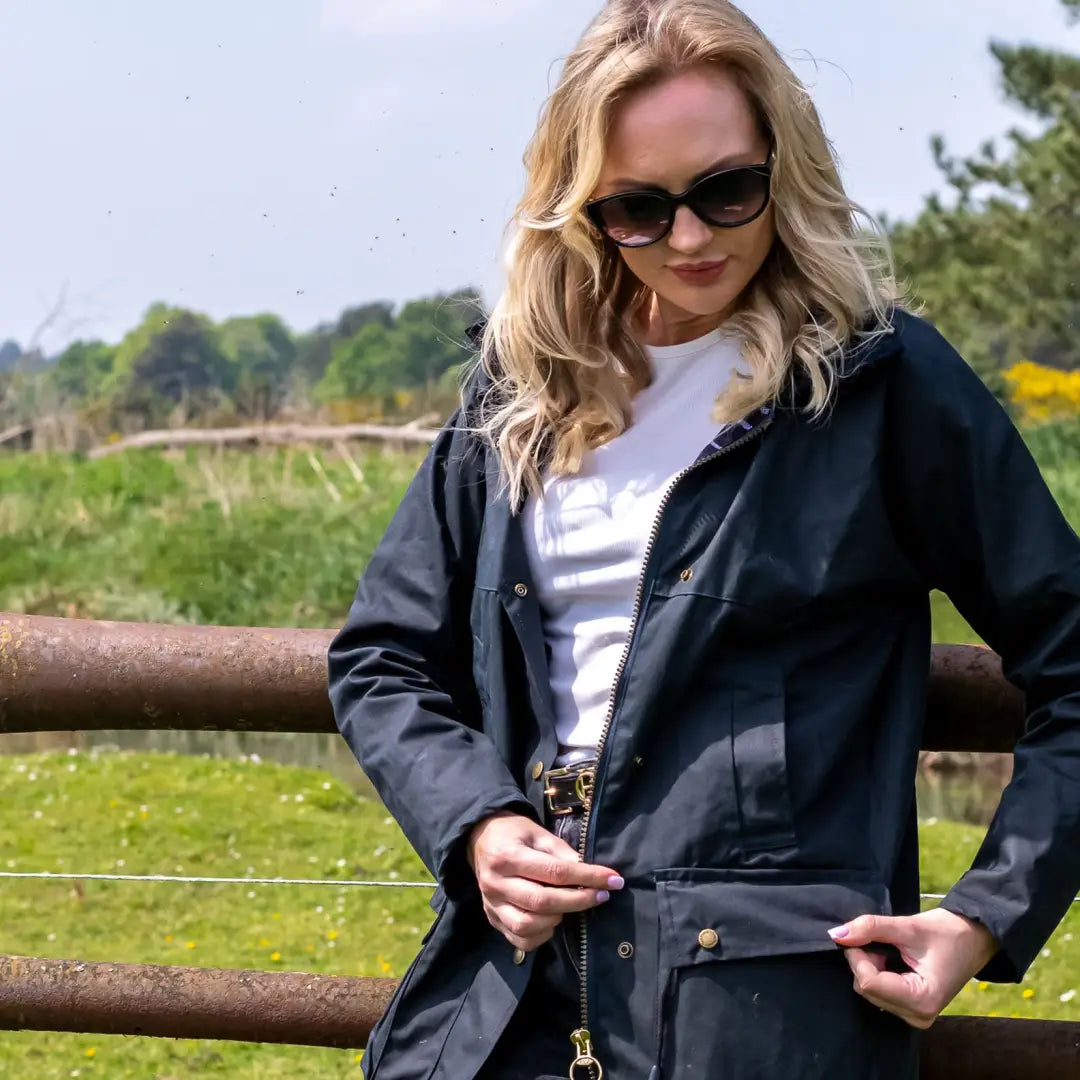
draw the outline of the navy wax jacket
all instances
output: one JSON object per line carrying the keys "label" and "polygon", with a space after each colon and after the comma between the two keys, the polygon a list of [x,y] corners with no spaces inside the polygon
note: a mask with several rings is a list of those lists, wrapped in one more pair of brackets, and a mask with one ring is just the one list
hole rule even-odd
{"label": "navy wax jacket", "polygon": [[[930,653],[929,589],[941,588],[1002,660],[1006,676],[1026,693],[1029,714],[1012,777],[973,865],[942,904],[986,925],[1002,945],[982,977],[1018,981],[1080,887],[1080,547],[1010,419],[968,366],[928,323],[898,309],[889,335],[846,352],[835,405],[822,421],[778,402],[681,475],[658,521],[642,577],[637,615],[595,781],[585,858],[618,869],[627,886],[587,915],[588,957],[583,994],[594,1047],[609,1080],[684,1076],[913,1078],[917,1032],[860,999],[828,928],[861,913],[912,913],[920,909],[914,784]],[[440,884],[432,901],[438,916],[364,1054],[367,1078],[473,1078],[519,1002],[532,965],[487,923],[464,849],[471,827],[497,809],[511,808],[542,821],[540,765],[550,766],[557,751],[541,618],[522,540],[521,521],[499,495],[494,455],[462,427],[460,410],[438,436],[362,577],[349,616],[329,649],[329,690],[338,726],[390,811]]]}

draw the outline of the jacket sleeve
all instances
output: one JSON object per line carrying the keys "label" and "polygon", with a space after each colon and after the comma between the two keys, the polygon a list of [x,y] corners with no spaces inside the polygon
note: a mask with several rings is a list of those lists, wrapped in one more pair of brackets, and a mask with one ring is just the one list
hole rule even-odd
{"label": "jacket sleeve", "polygon": [[466,858],[466,841],[472,825],[499,809],[510,808],[537,818],[492,741],[480,729],[480,707],[472,672],[471,600],[485,495],[483,458],[473,438],[460,428],[462,412],[458,410],[440,433],[402,499],[361,578],[345,624],[334,637],[328,651],[329,693],[337,726],[378,793],[429,870],[452,899],[476,890],[476,879]]}
{"label": "jacket sleeve", "polygon": [[1014,748],[1014,771],[972,866],[942,901],[942,907],[985,924],[1001,947],[980,975],[994,981],[1019,981],[1080,890],[1080,540],[1065,519],[1022,438],[1002,407],[958,354],[927,323],[911,318],[903,329],[904,353],[892,371],[889,462],[902,497],[902,526],[930,585],[945,592],[984,641],[1001,656],[1005,676],[1027,695],[1026,731]]}

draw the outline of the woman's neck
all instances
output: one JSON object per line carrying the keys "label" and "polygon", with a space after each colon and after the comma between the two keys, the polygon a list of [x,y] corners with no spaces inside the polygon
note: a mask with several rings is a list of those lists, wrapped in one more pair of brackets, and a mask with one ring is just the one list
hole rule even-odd
{"label": "woman's neck", "polygon": [[708,315],[697,315],[684,311],[674,312],[662,305],[655,293],[651,293],[637,310],[631,323],[642,344],[649,346],[666,346],[682,344],[696,339],[719,327],[726,319],[729,313],[725,312]]}

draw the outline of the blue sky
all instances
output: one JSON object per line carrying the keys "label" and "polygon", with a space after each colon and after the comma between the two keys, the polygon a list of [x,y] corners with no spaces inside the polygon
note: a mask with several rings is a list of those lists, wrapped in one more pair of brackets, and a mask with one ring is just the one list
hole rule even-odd
{"label": "blue sky", "polygon": [[[0,163],[5,197],[0,208],[0,336],[26,341],[66,287],[63,312],[41,342],[52,353],[77,336],[117,340],[155,299],[192,307],[216,317],[270,310],[301,331],[353,304],[376,299],[396,301],[472,284],[491,304],[501,290],[501,236],[522,185],[521,155],[564,56],[600,4],[597,0],[85,0],[5,0],[0,6]],[[841,157],[850,194],[873,210],[910,216],[939,181],[927,145],[932,133],[942,132],[956,151],[967,151],[1020,120],[1001,100],[988,39],[1037,41],[1080,51],[1080,29],[1067,27],[1059,0],[875,0],[746,0],[745,8],[776,42],[814,94]]]}

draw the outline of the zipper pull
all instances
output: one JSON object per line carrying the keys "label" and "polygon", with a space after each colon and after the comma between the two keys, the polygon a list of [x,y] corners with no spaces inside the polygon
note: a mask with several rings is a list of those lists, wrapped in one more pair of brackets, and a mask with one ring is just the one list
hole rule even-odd
{"label": "zipper pull", "polygon": [[585,1076],[586,1080],[603,1080],[603,1068],[593,1052],[590,1032],[584,1028],[580,1028],[571,1033],[570,1038],[577,1052],[575,1057],[571,1064],[569,1074],[569,1080],[582,1080],[577,1075],[578,1069],[587,1069]]}

